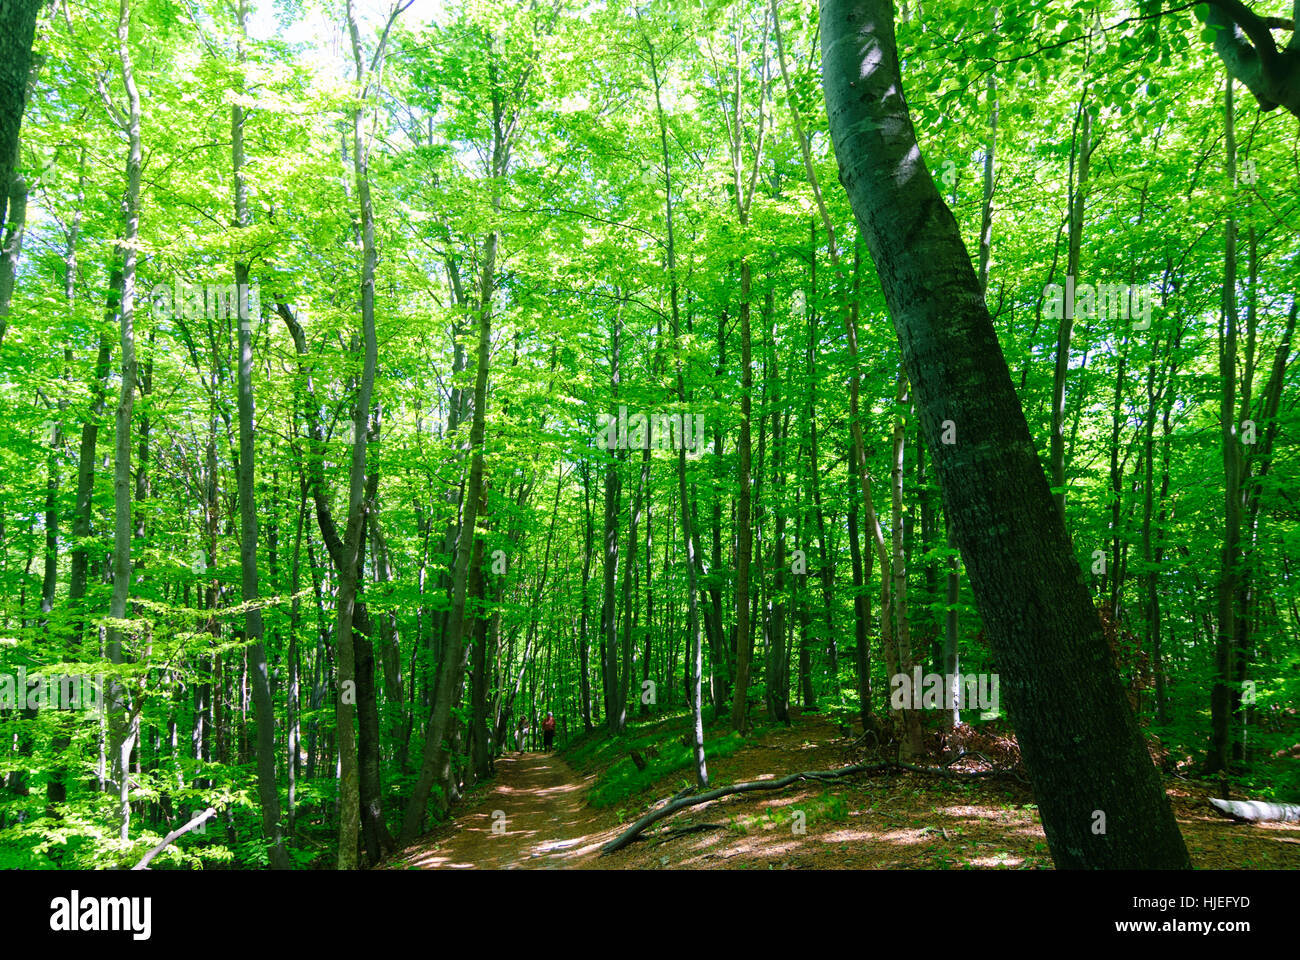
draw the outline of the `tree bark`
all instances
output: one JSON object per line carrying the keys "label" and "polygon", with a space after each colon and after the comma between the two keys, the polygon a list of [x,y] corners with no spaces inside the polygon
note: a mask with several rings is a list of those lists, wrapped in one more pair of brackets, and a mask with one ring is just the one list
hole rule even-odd
{"label": "tree bark", "polygon": [[[1189,868],[1190,859],[1126,698],[1031,438],[976,277],[952,214],[942,201],[922,160],[903,94],[891,0],[823,0],[821,24],[825,92],[833,140],[844,186],[877,267],[935,468],[995,656],[1054,860],[1062,868]],[[942,442],[948,426],[956,443]]]}
{"label": "tree bark", "polygon": [[[242,601],[252,605],[245,615],[245,634],[250,644],[247,652],[257,726],[257,759],[258,791],[262,814],[262,827],[272,869],[286,870],[290,867],[283,841],[275,763],[275,720],[264,644],[257,559],[258,525],[254,495],[255,469],[253,367],[252,339],[254,325],[262,319],[251,315],[248,264],[238,259],[234,265],[238,311],[238,383],[239,455],[238,496],[240,508],[240,538]],[[232,159],[235,225],[240,230],[251,225],[244,174],[244,110],[238,102],[231,105]],[[247,2],[241,0],[237,12],[239,31],[237,60],[242,64]]]}
{"label": "tree bark", "polygon": [[[1219,347],[1219,363],[1221,382],[1220,409],[1220,437],[1224,482],[1224,528],[1218,582],[1218,610],[1215,655],[1216,675],[1211,694],[1211,742],[1206,761],[1206,772],[1219,772],[1228,769],[1233,754],[1231,717],[1241,693],[1231,687],[1241,646],[1241,612],[1238,606],[1241,557],[1241,462],[1236,415],[1238,334],[1236,220],[1230,216],[1225,225],[1225,252]],[[1233,89],[1234,80],[1230,77],[1225,81],[1225,125],[1226,175],[1229,182],[1235,184],[1236,170]]]}
{"label": "tree bark", "polygon": [[[699,608],[699,586],[700,582],[699,547],[691,517],[689,493],[686,475],[686,453],[684,442],[677,452],[678,495],[682,525],[682,537],[685,545],[688,581],[688,627],[690,662],[688,689],[691,701],[691,731],[697,787],[706,787],[709,782],[705,755],[702,713],[702,650]],[[668,275],[671,311],[671,333],[674,356],[675,387],[679,406],[684,406],[686,398],[684,383],[679,307],[679,298],[673,225],[672,186],[666,124],[661,97],[661,85],[653,49],[650,45],[652,70],[665,178],[666,265]]]}
{"label": "tree bark", "polygon": [[[121,73],[128,103],[123,127],[128,141],[127,184],[123,202],[122,279],[120,322],[121,391],[117,408],[114,465],[114,515],[113,584],[108,615],[115,621],[107,629],[105,647],[110,663],[124,663],[122,622],[126,619],[131,576],[132,504],[131,463],[131,427],[137,371],[134,323],[142,152],[140,103],[129,46],[130,14],[129,0],[121,0],[116,34]],[[112,776],[118,791],[119,840],[128,841],[130,825],[130,759],[137,734],[138,717],[127,698],[122,682],[110,681],[107,705]]]}
{"label": "tree bark", "polygon": [[1083,223],[1089,173],[1091,116],[1086,104],[1086,90],[1079,104],[1075,124],[1076,136],[1071,162],[1073,167],[1077,161],[1077,178],[1073,180],[1070,198],[1070,221],[1067,262],[1067,291],[1061,317],[1058,321],[1052,400],[1050,443],[1050,459],[1052,480],[1057,507],[1064,522],[1066,493],[1064,428],[1067,379],[1074,318],[1073,288],[1079,280]]}
{"label": "tree bark", "polygon": [[[0,98],[0,227],[9,222],[8,202],[17,167],[21,121],[25,109],[37,17],[43,0],[0,0],[0,90],[3,94]],[[3,339],[3,320],[0,320],[0,339]]]}

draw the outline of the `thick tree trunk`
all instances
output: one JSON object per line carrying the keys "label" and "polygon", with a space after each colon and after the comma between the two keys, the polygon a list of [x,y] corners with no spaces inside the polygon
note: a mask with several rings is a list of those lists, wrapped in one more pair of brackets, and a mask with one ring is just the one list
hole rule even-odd
{"label": "thick tree trunk", "polygon": [[[37,17],[43,0],[0,0],[0,91],[4,91],[0,98],[0,227],[9,222],[8,202],[15,177],[19,152],[19,134],[26,101]],[[0,319],[0,340],[4,332],[3,319]]]}
{"label": "thick tree trunk", "polygon": [[[1286,46],[1279,49],[1266,22],[1241,0],[1209,0],[1205,23],[1215,30],[1213,45],[1232,77],[1241,82],[1250,90],[1263,111],[1270,111],[1280,106],[1300,118],[1300,32],[1293,27],[1292,38]],[[1300,7],[1293,6],[1295,19],[1300,19]]]}
{"label": "thick tree trunk", "polygon": [[904,99],[891,0],[823,0],[821,26],[826,101],[841,177],[881,279],[937,475],[994,652],[1055,863],[1062,868],[1187,868],[1191,864],[1159,779],[1128,705],[1018,401],[973,269],[951,211],[944,205],[923,162]]}

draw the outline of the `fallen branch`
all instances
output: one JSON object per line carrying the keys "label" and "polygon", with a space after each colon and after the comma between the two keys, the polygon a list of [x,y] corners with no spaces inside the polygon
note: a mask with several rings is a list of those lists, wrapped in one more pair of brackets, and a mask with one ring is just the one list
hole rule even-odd
{"label": "fallen branch", "polygon": [[650,806],[651,809],[656,808],[661,804],[669,803],[675,801],[692,793],[695,787],[687,786],[672,796],[655,801]]}
{"label": "fallen branch", "polygon": [[209,807],[204,811],[195,815],[188,823],[166,835],[161,843],[148,852],[131,870],[147,870],[149,862],[159,853],[171,843],[184,834],[199,827],[216,814],[215,808]]}
{"label": "fallen branch", "polygon": [[749,781],[718,788],[703,793],[674,800],[666,805],[645,814],[621,835],[601,848],[601,856],[621,849],[642,833],[648,826],[679,811],[730,795],[756,791],[778,790],[797,782],[808,780],[829,781],[871,771],[900,770],[959,779],[969,779],[1006,773],[1002,770],[971,772],[954,772],[945,768],[924,767],[897,761],[858,764],[831,771],[805,771],[774,780]]}
{"label": "fallen branch", "polygon": [[1209,798],[1209,803],[1221,812],[1238,821],[1251,822],[1264,822],[1268,821],[1285,822],[1293,822],[1300,821],[1300,805],[1280,804],[1258,801],[1237,801]]}
{"label": "fallen branch", "polygon": [[869,770],[885,769],[894,765],[892,761],[869,764],[858,764],[835,771],[810,771],[792,774],[786,777],[774,780],[744,782],[714,789],[704,793],[675,800],[661,808],[647,813],[616,839],[602,847],[602,855],[616,851],[629,843],[648,826],[683,809],[702,804],[729,795],[762,790],[777,790],[799,781],[813,779],[823,780],[840,778]]}

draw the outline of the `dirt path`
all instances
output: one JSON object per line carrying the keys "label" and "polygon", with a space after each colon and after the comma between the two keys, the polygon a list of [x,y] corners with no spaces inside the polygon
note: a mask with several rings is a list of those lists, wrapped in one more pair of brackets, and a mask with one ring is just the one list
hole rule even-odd
{"label": "dirt path", "polygon": [[[388,862],[387,869],[599,869],[622,870],[697,869],[948,869],[967,866],[998,869],[1050,868],[1052,863],[1030,788],[1019,781],[992,779],[960,784],[913,774],[871,776],[827,784],[808,782],[778,792],[737,795],[683,812],[664,826],[677,828],[706,822],[731,824],[732,828],[649,838],[601,860],[598,847],[613,838],[653,800],[666,797],[681,787],[682,773],[673,774],[624,802],[624,809],[593,810],[584,803],[596,775],[581,776],[556,754],[512,753],[496,761],[496,778],[457,806],[458,816]],[[1198,791],[1185,784],[1171,786],[1171,800],[1196,867],[1300,869],[1300,823],[1249,827],[1227,823],[1209,809]],[[709,762],[714,784],[773,778],[797,771],[831,769],[857,758],[846,753],[847,740],[823,720],[806,720],[788,729],[767,730],[741,751]],[[794,812],[802,814],[799,831],[794,831]]]}
{"label": "dirt path", "polygon": [[592,859],[600,843],[607,838],[598,830],[595,814],[584,805],[588,783],[554,753],[515,753],[496,761],[496,776],[491,789],[444,831],[435,833],[408,849],[394,866],[398,869],[480,868],[485,869],[574,868]]}

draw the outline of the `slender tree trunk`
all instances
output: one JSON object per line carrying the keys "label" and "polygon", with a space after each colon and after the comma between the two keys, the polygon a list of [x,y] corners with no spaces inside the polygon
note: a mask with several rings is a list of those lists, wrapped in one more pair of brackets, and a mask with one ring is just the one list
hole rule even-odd
{"label": "slender tree trunk", "polygon": [[[625,705],[620,705],[619,652],[617,623],[618,601],[616,589],[619,560],[618,525],[621,504],[620,447],[623,438],[618,435],[622,427],[612,424],[613,449],[608,450],[605,464],[602,567],[603,600],[602,605],[602,634],[601,641],[606,729],[612,735],[622,732],[625,716]],[[622,310],[620,305],[613,318],[610,339],[610,387],[616,418],[622,412],[617,409],[619,399]]]}
{"label": "slender tree trunk", "polygon": [[[257,559],[258,525],[254,495],[255,470],[253,368],[252,338],[254,325],[262,319],[251,315],[248,264],[238,259],[234,265],[238,311],[238,380],[239,456],[238,495],[240,510],[242,601],[252,605],[245,615],[245,634],[249,642],[248,656],[257,726],[257,764],[259,800],[262,812],[262,827],[272,869],[289,870],[289,863],[282,836],[275,759],[275,720],[264,644]],[[235,226],[241,229],[251,226],[244,175],[244,111],[238,102],[231,106],[231,123]],[[240,31],[238,58],[242,65],[244,24],[247,13],[246,0],[241,0],[237,13]]]}
{"label": "slender tree trunk", "polygon": [[[108,625],[105,651],[111,663],[120,664],[125,660],[122,647],[123,629],[118,623],[126,619],[131,576],[132,506],[131,462],[131,426],[137,373],[134,322],[142,151],[141,138],[141,109],[129,46],[130,16],[129,0],[121,0],[116,34],[121,73],[127,101],[124,131],[128,139],[127,184],[123,204],[124,226],[121,244],[123,261],[120,321],[121,391],[117,408],[114,470],[115,533],[113,555],[113,585],[108,616],[119,622]],[[113,778],[118,790],[118,815],[119,839],[128,842],[130,825],[130,759],[138,731],[138,715],[130,705],[122,682],[111,681],[108,698],[110,751]]]}
{"label": "slender tree trunk", "polygon": [[372,397],[378,354],[374,313],[374,280],[377,256],[368,170],[369,149],[364,135],[365,103],[370,91],[370,78],[364,59],[356,12],[349,0],[346,10],[352,48],[358,99],[351,111],[354,180],[361,224],[362,265],[360,289],[364,350],[363,368],[353,411],[348,510],[338,573],[336,642],[338,650],[336,716],[341,770],[338,869],[356,869],[361,821],[361,774],[355,723],[359,693],[357,652],[354,634],[365,519],[366,465]]}
{"label": "slender tree trunk", "polygon": [[[1216,676],[1211,695],[1211,742],[1206,761],[1206,772],[1220,772],[1228,769],[1233,753],[1231,716],[1240,693],[1230,687],[1236,672],[1235,659],[1242,639],[1239,635],[1241,612],[1238,607],[1241,554],[1241,515],[1240,504],[1241,458],[1236,417],[1238,334],[1236,220],[1230,216],[1225,225],[1225,259],[1219,346],[1219,363],[1221,382],[1220,435],[1224,480],[1224,529],[1218,585],[1218,612],[1216,642]],[[1224,88],[1226,175],[1229,182],[1235,185],[1236,179],[1233,80],[1229,77]]]}
{"label": "slender tree trunk", "polygon": [[589,589],[591,558],[594,539],[594,529],[590,501],[590,486],[589,465],[585,459],[580,463],[584,511],[584,536],[582,580],[581,615],[579,634],[581,714],[585,733],[594,730],[592,719],[592,704],[590,676],[589,603]]}
{"label": "slender tree trunk", "polygon": [[[788,563],[785,544],[786,510],[781,500],[786,478],[784,461],[788,435],[788,415],[782,417],[783,409],[779,360],[773,349],[772,368],[772,486],[776,492],[774,506],[774,589],[768,600],[766,624],[766,643],[765,684],[768,718],[789,725],[789,681],[787,669],[788,654],[786,648],[786,578]],[[770,330],[769,343],[776,342],[776,321]]]}
{"label": "slender tree trunk", "polygon": [[[432,711],[426,729],[421,768],[405,812],[399,842],[406,846],[419,834],[435,779],[442,776],[448,758],[443,742],[449,730],[454,695],[459,688],[464,632],[469,559],[472,552],[477,511],[483,488],[486,393],[490,361],[492,302],[495,289],[498,234],[494,229],[485,237],[477,314],[478,330],[470,444],[471,458],[452,582],[453,595]],[[494,108],[492,166],[494,174],[502,178],[507,172],[508,148],[503,125],[502,107],[499,102]],[[499,210],[500,198],[494,193],[493,206]]]}
{"label": "slender tree trunk", "polygon": [[[687,551],[688,597],[688,627],[690,664],[688,682],[692,709],[691,728],[697,788],[707,787],[709,782],[705,755],[702,713],[702,677],[703,663],[699,608],[699,548],[692,522],[689,493],[686,475],[686,451],[683,443],[678,452],[678,495],[682,524],[682,538]],[[679,406],[684,407],[686,399],[683,369],[677,273],[673,225],[672,186],[666,123],[661,100],[661,83],[653,47],[649,48],[665,177],[666,263],[669,282],[671,311],[671,332],[674,354],[676,394]]]}
{"label": "slender tree trunk", "polygon": [[[891,473],[892,510],[891,523],[893,553],[892,558],[892,608],[895,626],[894,635],[898,650],[897,669],[902,675],[911,676],[913,667],[913,656],[908,604],[907,563],[905,551],[903,514],[904,466],[906,431],[901,411],[910,405],[909,391],[905,375],[900,371],[895,402],[900,412],[896,414],[893,435]],[[902,749],[903,757],[916,757],[922,752],[919,714],[914,703],[902,709],[903,736]]]}
{"label": "slender tree trunk", "polygon": [[[734,729],[743,734],[748,732],[749,724],[747,700],[752,656],[752,633],[750,621],[750,573],[752,542],[751,520],[752,506],[751,472],[752,358],[751,335],[751,299],[752,271],[748,259],[742,257],[740,267],[741,405],[741,419],[737,453],[738,457],[739,485],[736,521],[736,573],[735,596],[736,624],[736,667],[731,720]],[[743,230],[748,216],[742,216],[741,225]]]}
{"label": "slender tree trunk", "polygon": [[1065,456],[1064,427],[1067,378],[1074,317],[1074,287],[1079,281],[1083,220],[1087,193],[1090,153],[1091,113],[1085,104],[1086,90],[1079,104],[1075,124],[1074,152],[1071,157],[1072,168],[1077,160],[1077,178],[1073,181],[1070,199],[1070,227],[1068,245],[1067,283],[1062,316],[1058,321],[1055,364],[1053,381],[1050,456],[1051,472],[1057,506],[1063,520],[1065,516]]}

